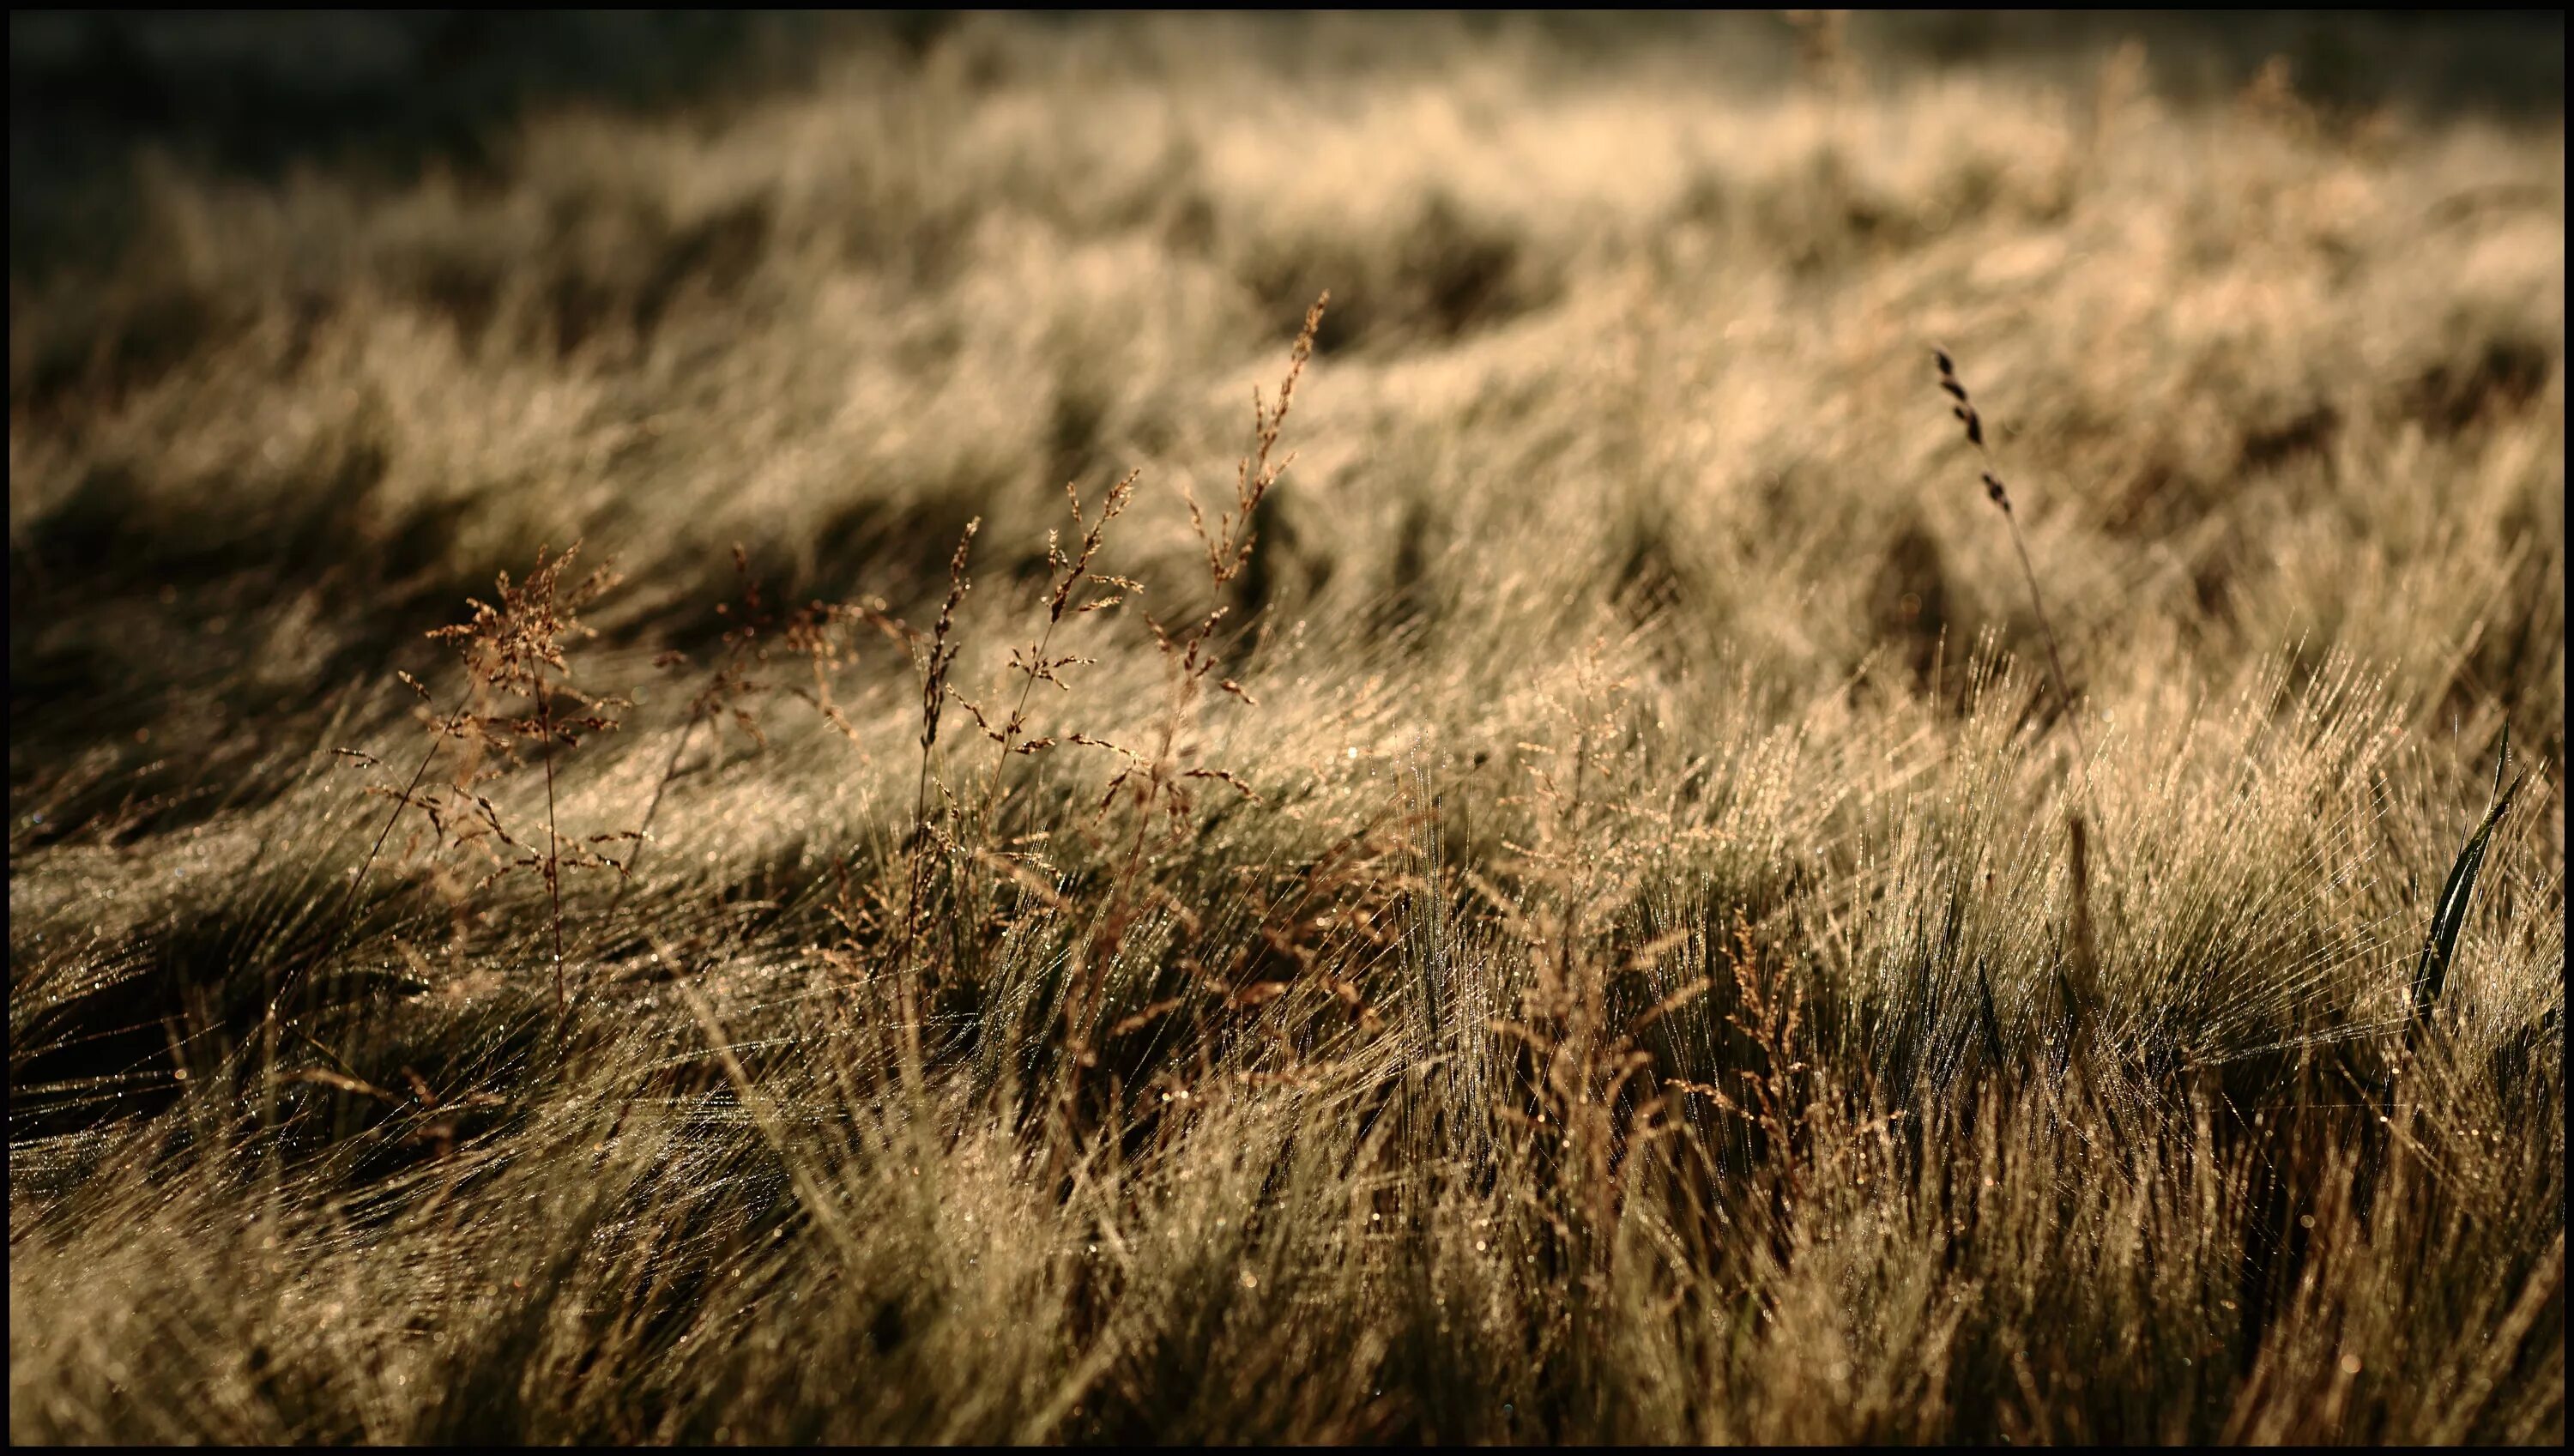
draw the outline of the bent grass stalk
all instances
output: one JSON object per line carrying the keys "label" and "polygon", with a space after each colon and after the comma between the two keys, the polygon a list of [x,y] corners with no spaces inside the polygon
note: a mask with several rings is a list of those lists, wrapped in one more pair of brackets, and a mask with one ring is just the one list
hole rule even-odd
{"label": "bent grass stalk", "polygon": [[[2073,737],[2084,796],[2103,832],[2100,853],[2105,868],[2112,868],[2107,846],[2108,824],[2093,782],[2087,740],[2080,724],[2081,716],[2064,673],[2055,630],[2045,608],[2032,561],[2006,486],[1996,473],[1979,414],[1945,349],[1933,348],[1939,386],[1952,400],[1951,413],[1960,423],[1965,437],[1984,463],[1979,478],[1987,496],[2005,520],[2047,654],[2051,679],[2065,723]],[[2079,865],[2086,844],[2078,819],[2073,826],[2072,848]],[[2080,938],[2088,942],[2087,905],[2079,909],[2084,921]],[[2112,899],[2118,899],[2121,881],[2111,875]]]}

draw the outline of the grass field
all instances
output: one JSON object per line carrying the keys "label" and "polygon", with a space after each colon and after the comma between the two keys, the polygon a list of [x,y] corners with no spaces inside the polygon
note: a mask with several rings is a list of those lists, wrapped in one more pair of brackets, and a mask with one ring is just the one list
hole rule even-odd
{"label": "grass field", "polygon": [[2221,47],[2190,25],[1751,18],[1712,21],[995,19],[783,30],[649,96],[530,90],[461,143],[233,150],[18,112],[13,180],[10,345],[10,1435],[13,1441],[2563,1441],[2564,1409],[2565,241],[2561,23],[2247,22]]}

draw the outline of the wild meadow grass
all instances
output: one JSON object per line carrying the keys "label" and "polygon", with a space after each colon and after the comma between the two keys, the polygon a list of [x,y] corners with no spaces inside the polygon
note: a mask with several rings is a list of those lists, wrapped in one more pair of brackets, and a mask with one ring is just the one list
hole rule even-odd
{"label": "wild meadow grass", "polygon": [[799,82],[668,112],[536,111],[480,166],[253,176],[147,159],[120,252],[11,278],[10,1437],[31,1441],[2562,1441],[2564,1433],[2563,115],[2310,98],[2284,66],[2209,94],[2161,81],[2137,47],[1939,67],[1869,46],[1866,26],[1777,27],[1772,78],[1722,29],[1579,50],[1526,26],[1166,17],[1061,24],[985,19],[834,49]]}

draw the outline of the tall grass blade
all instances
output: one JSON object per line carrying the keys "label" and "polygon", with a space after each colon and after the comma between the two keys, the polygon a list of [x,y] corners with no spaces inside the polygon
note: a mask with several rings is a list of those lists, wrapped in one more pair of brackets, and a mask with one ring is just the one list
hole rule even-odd
{"label": "tall grass blade", "polygon": [[2416,1025],[2428,1021],[2445,984],[2454,949],[2472,901],[2474,887],[2494,831],[2526,777],[2526,769],[2506,786],[2503,776],[2509,764],[2508,730],[2506,726],[2498,755],[2493,791],[2488,809],[2457,855],[2438,899],[2412,983],[2411,1016]]}

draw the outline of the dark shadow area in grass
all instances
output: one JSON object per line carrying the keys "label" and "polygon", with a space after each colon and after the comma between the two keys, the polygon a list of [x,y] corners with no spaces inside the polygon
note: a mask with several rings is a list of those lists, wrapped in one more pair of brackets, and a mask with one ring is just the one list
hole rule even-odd
{"label": "dark shadow area in grass", "polygon": [[[494,149],[520,117],[537,107],[579,105],[643,109],[712,96],[732,78],[784,79],[835,21],[809,14],[413,11],[360,14],[12,13],[10,27],[12,276],[104,262],[101,237],[113,239],[128,220],[131,160],[147,149],[183,164],[261,178],[278,178],[299,167],[366,167],[398,177],[436,159],[470,176],[496,160]],[[938,27],[937,18],[871,18],[868,26],[913,45]]]}

